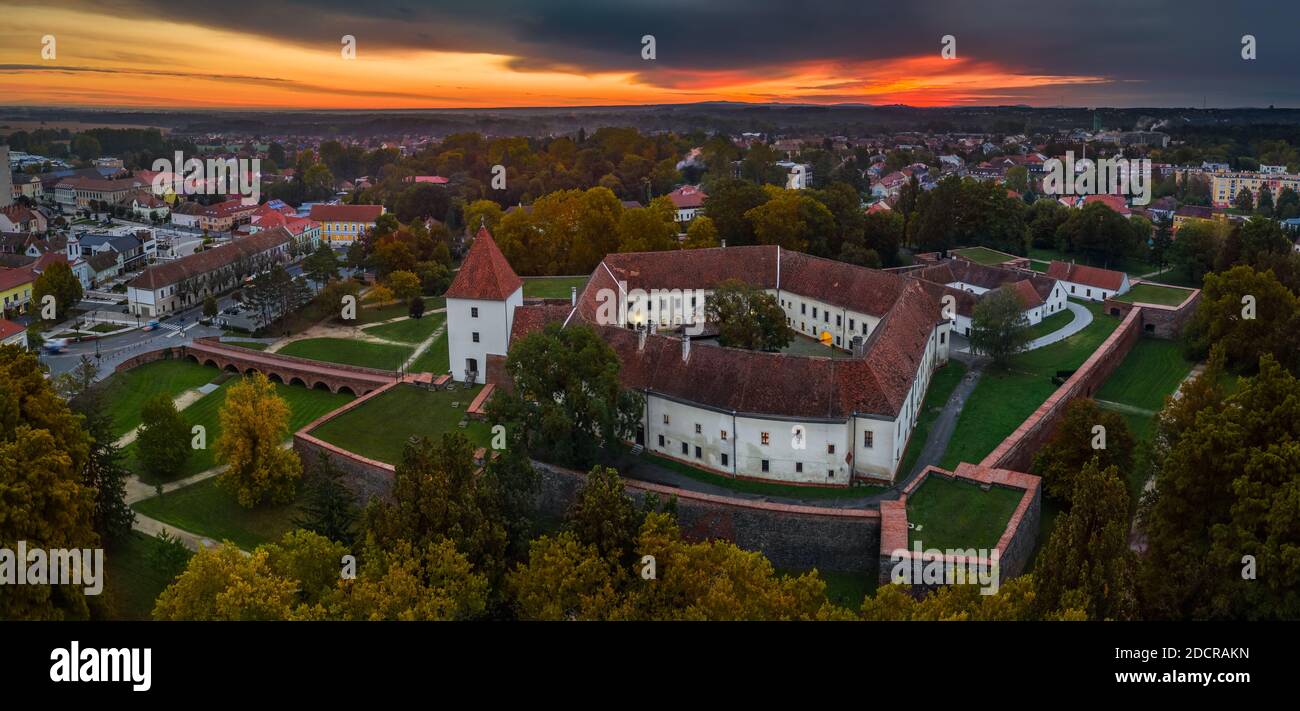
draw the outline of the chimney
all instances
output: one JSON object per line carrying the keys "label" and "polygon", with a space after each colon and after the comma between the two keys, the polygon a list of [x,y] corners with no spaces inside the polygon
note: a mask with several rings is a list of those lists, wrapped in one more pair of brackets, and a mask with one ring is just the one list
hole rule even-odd
{"label": "chimney", "polygon": [[726,240],[724,239],[723,238],[720,242],[720,244],[722,248],[726,248]]}
{"label": "chimney", "polygon": [[687,362],[689,358],[691,339],[689,335],[683,335],[681,342],[682,344],[682,358],[683,362]]}
{"label": "chimney", "polygon": [[648,331],[645,329],[637,329],[638,338],[637,347],[638,352],[644,351],[645,346],[646,344]]}
{"label": "chimney", "polygon": [[571,288],[571,306],[576,306],[577,292],[576,285]]}

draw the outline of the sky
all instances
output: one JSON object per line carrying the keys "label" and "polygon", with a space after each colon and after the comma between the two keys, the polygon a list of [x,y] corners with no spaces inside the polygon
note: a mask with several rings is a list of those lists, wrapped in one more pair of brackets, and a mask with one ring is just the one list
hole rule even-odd
{"label": "sky", "polygon": [[[1029,0],[799,0],[231,0],[199,2],[168,0],[60,0],[0,0],[0,105],[202,109],[223,108],[399,109],[633,105],[710,101],[943,105],[1300,107],[1299,3],[1279,0],[1096,0],[1063,4]],[[1255,60],[1242,59],[1244,34],[1254,37]],[[345,58],[343,36],[355,37],[355,58]],[[646,36],[653,37],[654,58],[647,58]]]}

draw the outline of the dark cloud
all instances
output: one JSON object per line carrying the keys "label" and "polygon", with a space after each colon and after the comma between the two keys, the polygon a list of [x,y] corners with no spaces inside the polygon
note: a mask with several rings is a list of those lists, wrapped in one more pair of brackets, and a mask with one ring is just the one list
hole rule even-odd
{"label": "dark cloud", "polygon": [[[688,71],[755,71],[797,62],[855,62],[938,53],[942,35],[956,36],[958,55],[1032,74],[1108,77],[1117,87],[1068,87],[1066,95],[1095,97],[1104,104],[1108,91],[1130,103],[1196,103],[1205,94],[1218,104],[1300,103],[1300,83],[1294,80],[1294,67],[1300,64],[1300,43],[1294,39],[1300,3],[1269,0],[1170,0],[1045,3],[1040,0],[924,0],[876,2],[861,0],[464,0],[320,0],[188,2],[169,0],[123,0],[109,5],[98,0],[72,0],[66,4],[94,12],[136,17],[156,17],[264,36],[295,45],[336,47],[342,34],[356,35],[359,53],[434,50],[486,52],[510,55],[513,68],[524,71],[559,69],[578,72],[631,71],[653,84],[671,85],[670,75]],[[1241,35],[1250,33],[1259,40],[1258,60],[1240,59]],[[652,63],[640,59],[642,35],[657,37],[657,59]]]}

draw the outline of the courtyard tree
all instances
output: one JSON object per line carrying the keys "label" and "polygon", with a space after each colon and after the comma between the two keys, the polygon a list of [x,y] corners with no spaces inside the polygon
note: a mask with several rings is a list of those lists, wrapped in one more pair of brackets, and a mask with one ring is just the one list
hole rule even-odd
{"label": "courtyard tree", "polygon": [[[94,529],[96,492],[86,483],[85,473],[90,454],[89,441],[76,416],[43,375],[37,357],[13,345],[0,346],[0,540],[8,548],[24,540],[29,550],[59,548],[95,548],[101,542]],[[83,585],[5,585],[0,596],[0,620],[83,619],[90,613]]]}
{"label": "courtyard tree", "polygon": [[1223,225],[1201,220],[1191,220],[1179,228],[1171,249],[1171,262],[1184,268],[1192,281],[1198,283],[1205,273],[1213,269],[1226,237],[1226,229]]}
{"label": "courtyard tree", "polygon": [[215,447],[217,461],[228,466],[218,477],[218,484],[233,492],[242,507],[253,508],[266,498],[278,504],[292,501],[301,473],[301,463],[296,452],[281,446],[289,437],[290,408],[284,399],[276,393],[274,384],[262,373],[256,372],[231,386],[219,413],[221,428]]}
{"label": "courtyard tree", "polygon": [[644,402],[640,394],[623,388],[618,378],[619,362],[614,350],[589,326],[563,328],[554,323],[513,343],[506,361],[506,370],[513,383],[513,392],[501,392],[489,401],[488,414],[490,423],[503,425],[511,439],[539,458],[570,466],[586,467],[611,454],[619,442],[631,439]]}
{"label": "courtyard tree", "polygon": [[395,300],[408,301],[421,295],[421,286],[419,278],[413,271],[394,271],[389,276],[385,285],[391,290]]}
{"label": "courtyard tree", "polygon": [[999,288],[987,293],[977,303],[973,312],[970,342],[972,350],[989,356],[996,365],[1005,366],[1013,355],[1021,351],[1030,340],[1028,321],[1024,314],[1024,307],[1018,294],[1011,288]]}
{"label": "courtyard tree", "polygon": [[67,316],[69,311],[79,303],[83,296],[83,287],[66,262],[57,261],[49,264],[35,280],[32,289],[32,308],[39,312],[43,307],[46,295],[54,298],[55,320],[61,320]]}
{"label": "courtyard tree", "polygon": [[720,283],[709,296],[705,305],[705,316],[708,321],[716,324],[719,330],[719,341],[723,346],[766,351],[776,351],[789,345],[795,336],[787,323],[785,314],[773,296],[739,279],[729,279]]}
{"label": "courtyard tree", "polygon": [[171,480],[180,475],[192,453],[190,426],[176,408],[168,394],[161,393],[144,402],[141,413],[141,425],[137,434],[138,457],[146,475],[157,480]]}
{"label": "courtyard tree", "polygon": [[618,222],[619,244],[619,251],[626,252],[664,251],[678,248],[677,229],[671,210],[656,206],[624,210]]}
{"label": "courtyard tree", "polygon": [[304,496],[299,508],[299,516],[293,521],[296,526],[349,546],[354,542],[356,524],[359,518],[359,509],[355,495],[348,488],[344,482],[345,473],[323,451],[304,477]]}
{"label": "courtyard tree", "polygon": [[408,314],[410,318],[417,319],[421,318],[425,311],[425,304],[424,299],[419,296],[416,296],[409,299],[408,304]]}

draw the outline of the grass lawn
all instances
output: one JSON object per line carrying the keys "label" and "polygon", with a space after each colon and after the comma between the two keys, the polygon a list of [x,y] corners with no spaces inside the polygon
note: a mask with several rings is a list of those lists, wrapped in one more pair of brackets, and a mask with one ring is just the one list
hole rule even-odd
{"label": "grass lawn", "polygon": [[928,477],[907,501],[908,522],[921,527],[920,532],[914,528],[909,531],[909,545],[919,541],[924,548],[951,549],[983,548],[990,549],[995,547],[1022,496],[1021,491],[995,486],[984,492],[977,484],[933,475]]}
{"label": "grass lawn", "polygon": [[[357,322],[364,324],[371,324],[409,315],[409,308],[407,302],[398,302],[378,307],[368,306],[361,307],[357,314]],[[445,308],[445,297],[424,297],[426,313],[439,309]]]}
{"label": "grass lawn", "polygon": [[241,507],[233,495],[217,486],[215,477],[191,485],[135,504],[133,508],[143,514],[216,541],[229,540],[246,550],[267,542],[277,540],[293,528],[292,520],[297,512],[298,502],[282,505],[265,503],[251,510]]}
{"label": "grass lawn", "polygon": [[1109,377],[1095,395],[1096,399],[1116,402],[1148,410],[1157,411],[1163,408],[1165,397],[1173,394],[1192,369],[1193,364],[1184,359],[1178,342],[1145,337],[1138,340],[1124,360]]}
{"label": "grass lawn", "polygon": [[185,391],[208,383],[221,373],[217,369],[201,365],[185,359],[168,359],[149,363],[112,375],[107,382],[107,397],[113,424],[113,434],[120,437],[140,425],[141,410],[145,402],[156,395],[162,393],[174,397]]}
{"label": "grass lawn", "polygon": [[1118,301],[1129,303],[1149,303],[1161,305],[1176,306],[1182,303],[1190,294],[1187,290],[1166,287],[1148,283],[1143,283],[1132,287],[1127,293],[1113,298]]}
{"label": "grass lawn", "polygon": [[445,314],[438,313],[424,316],[419,319],[406,318],[401,320],[385,324],[371,326],[361,329],[367,334],[388,340],[417,344],[428,338],[445,320]]}
{"label": "grass lawn", "polygon": [[291,342],[277,352],[284,355],[301,357],[320,361],[391,370],[397,370],[413,352],[412,348],[390,344],[381,344],[337,338],[315,338]]}
{"label": "grass lawn", "polygon": [[1074,315],[1072,311],[1067,309],[1051,315],[1028,328],[1028,338],[1031,340],[1047,335],[1068,325],[1073,321]]}
{"label": "grass lawn", "polygon": [[[818,570],[818,574],[825,583],[826,587],[825,594],[830,603],[858,612],[867,595],[874,595],[878,584],[877,577],[865,571],[847,572],[825,571]],[[806,574],[807,570],[777,569],[777,573],[785,576],[796,577]]]}
{"label": "grass lawn", "polygon": [[527,298],[561,298],[568,299],[571,295],[571,288],[576,287],[580,293],[588,280],[588,276],[537,277],[524,278],[523,296]]}
{"label": "grass lawn", "polygon": [[1015,256],[984,247],[972,247],[963,249],[955,250],[955,253],[969,260],[982,265],[996,265],[1015,258]]}
{"label": "grass lawn", "polygon": [[956,425],[956,431],[940,463],[940,467],[951,470],[961,461],[978,463],[1009,435],[1058,388],[1051,380],[1057,370],[1076,370],[1119,325],[1120,319],[1103,314],[1100,304],[1086,302],[1085,307],[1092,311],[1094,319],[1084,330],[1056,343],[1014,356],[1006,369],[988,367],[966,403]]}
{"label": "grass lawn", "polygon": [[1039,260],[1030,260],[1030,268],[1034,271],[1044,273],[1048,270],[1051,262]]}
{"label": "grass lawn", "polygon": [[93,326],[88,330],[98,333],[107,333],[120,330],[125,327],[121,324],[101,323]]}
{"label": "grass lawn", "polygon": [[412,372],[428,372],[438,374],[450,372],[448,335],[445,329],[412,364],[408,370]]}
{"label": "grass lawn", "polygon": [[966,365],[956,360],[950,360],[945,367],[935,372],[929,385],[918,416],[916,425],[904,454],[901,465],[898,471],[900,476],[906,476],[913,468],[929,435],[929,430],[943,409],[947,401],[968,370]]}
{"label": "grass lawn", "polygon": [[265,350],[270,344],[262,342],[248,341],[240,341],[238,342],[228,341],[223,343],[223,345],[233,346],[252,350],[261,351]]}
{"label": "grass lawn", "polygon": [[732,478],[701,470],[678,461],[652,454],[646,450],[639,457],[655,465],[678,472],[698,481],[720,487],[742,492],[775,497],[805,499],[833,499],[869,496],[882,490],[883,486],[820,487],[783,484]]}
{"label": "grass lawn", "polygon": [[155,568],[151,559],[151,552],[162,545],[154,538],[137,531],[131,531],[122,540],[113,542],[105,551],[105,593],[112,604],[115,619],[136,620],[149,620],[157,596],[171,583],[172,578]]}
{"label": "grass lawn", "polygon": [[[237,380],[233,378],[181,411],[181,415],[190,426],[199,425],[205,427],[207,448],[200,450],[194,450],[179,477],[184,477],[199,473],[217,465],[215,459],[215,444],[221,432],[219,413],[229,389]],[[350,395],[330,393],[326,390],[308,389],[301,386],[291,386],[275,383],[276,391],[290,406],[290,432],[295,431],[321,416],[341,406],[351,399]],[[137,444],[134,442],[126,448],[128,469],[141,472],[141,468],[136,460]],[[154,480],[141,473],[140,477],[144,482],[152,484]]]}
{"label": "grass lawn", "polygon": [[465,411],[481,388],[433,391],[409,385],[399,385],[317,427],[310,434],[323,440],[366,457],[392,464],[398,463],[410,437],[426,436],[435,439],[447,432],[461,432],[472,442],[480,446],[487,446],[492,435],[486,422],[471,419],[464,429],[457,427],[460,421],[467,418]]}

